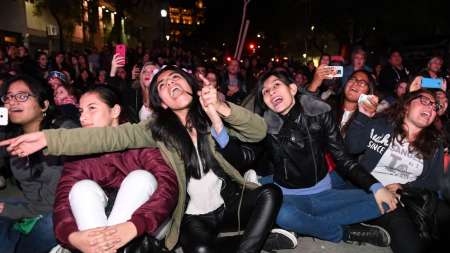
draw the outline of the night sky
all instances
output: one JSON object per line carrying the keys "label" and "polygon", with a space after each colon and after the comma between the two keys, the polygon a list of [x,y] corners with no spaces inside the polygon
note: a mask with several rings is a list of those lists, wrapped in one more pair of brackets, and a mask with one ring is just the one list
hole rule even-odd
{"label": "night sky", "polygon": [[[247,16],[251,20],[248,37],[249,42],[254,40],[258,32],[264,32],[266,36],[266,45],[271,49],[285,46],[286,50],[302,50],[305,38],[323,43],[325,34],[332,34],[339,43],[360,44],[373,48],[384,48],[388,46],[402,46],[407,44],[426,43],[443,38],[448,38],[450,33],[450,16],[448,12],[450,8],[450,1],[440,0],[427,1],[387,0],[374,1],[368,5],[369,1],[343,0],[337,1],[315,0],[252,0],[249,5]],[[243,0],[204,0],[207,7],[207,22],[193,35],[209,46],[218,47],[224,42],[228,43],[226,47],[233,51],[236,42],[241,20]],[[315,33],[311,34],[310,30],[311,25],[315,26]]]}

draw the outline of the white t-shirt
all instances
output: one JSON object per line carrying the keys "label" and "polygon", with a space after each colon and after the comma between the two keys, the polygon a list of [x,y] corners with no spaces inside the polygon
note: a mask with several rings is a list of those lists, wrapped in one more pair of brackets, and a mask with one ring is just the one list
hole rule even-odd
{"label": "white t-shirt", "polygon": [[[202,174],[200,179],[190,178],[187,187],[187,192],[190,198],[186,210],[186,214],[196,215],[205,214],[213,211],[217,209],[225,203],[221,195],[222,181],[211,169],[205,174],[203,172],[203,165],[204,164],[200,163],[201,174]],[[200,160],[200,156],[197,149],[197,145],[194,145],[196,150],[198,159]]]}
{"label": "white t-shirt", "polygon": [[417,152],[411,152],[408,150],[409,142],[403,140],[403,143],[399,143],[396,138],[391,144],[382,157],[374,169],[371,173],[379,182],[386,186],[393,183],[398,183],[403,184],[408,183],[414,181],[422,174],[423,170],[423,159],[417,157]]}
{"label": "white t-shirt", "polygon": [[340,129],[342,129],[343,125],[344,127],[345,125],[351,117],[354,112],[355,111],[348,111],[344,110],[344,113],[343,113],[340,125]]}

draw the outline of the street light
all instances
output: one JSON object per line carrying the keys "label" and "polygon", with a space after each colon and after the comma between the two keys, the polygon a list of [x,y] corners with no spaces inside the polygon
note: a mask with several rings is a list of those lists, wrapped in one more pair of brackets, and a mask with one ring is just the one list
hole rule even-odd
{"label": "street light", "polygon": [[168,14],[166,9],[161,9],[160,13],[162,18],[161,22],[162,30],[161,37],[161,41],[165,40],[164,39],[164,35],[166,35],[165,38],[166,36],[166,41],[168,41],[170,40],[170,36],[166,34],[166,20],[167,14]]}
{"label": "street light", "polygon": [[162,18],[166,18],[167,16],[167,10],[163,9],[161,9],[160,13]]}

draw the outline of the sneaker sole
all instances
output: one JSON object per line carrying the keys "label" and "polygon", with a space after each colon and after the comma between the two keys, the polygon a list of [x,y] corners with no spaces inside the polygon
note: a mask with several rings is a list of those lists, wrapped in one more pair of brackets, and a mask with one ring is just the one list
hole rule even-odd
{"label": "sneaker sole", "polygon": [[286,237],[292,242],[293,246],[292,248],[296,248],[298,244],[298,240],[295,235],[288,231],[281,229],[273,229],[269,232],[284,235]]}
{"label": "sneaker sole", "polygon": [[374,246],[386,247],[390,246],[391,240],[390,233],[389,235],[388,231],[381,227],[382,226],[373,225],[365,223],[359,223],[363,226],[369,227],[376,228],[382,231],[387,237],[387,245],[376,245]]}

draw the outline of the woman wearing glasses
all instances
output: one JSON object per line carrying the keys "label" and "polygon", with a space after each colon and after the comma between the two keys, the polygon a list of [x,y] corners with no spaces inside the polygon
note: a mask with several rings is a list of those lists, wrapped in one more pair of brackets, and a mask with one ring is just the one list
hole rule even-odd
{"label": "woman wearing glasses", "polygon": [[[440,190],[440,183],[443,173],[443,138],[433,123],[439,110],[439,106],[433,93],[427,90],[421,89],[404,95],[394,107],[389,109],[386,113],[380,116],[373,117],[376,106],[366,107],[359,106],[359,111],[356,115],[354,120],[349,126],[346,137],[346,146],[349,152],[356,154],[364,153],[360,161],[364,168],[388,189],[396,195],[398,190],[406,187],[423,188],[435,191]],[[400,206],[395,210],[374,220],[374,224],[381,226],[387,230],[391,237],[391,247],[394,252],[430,252],[425,241],[420,239],[418,230],[404,208]],[[450,217],[450,207],[443,201],[439,201],[436,214],[442,241],[448,240],[448,232]]]}
{"label": "woman wearing glasses", "polygon": [[[63,158],[55,156],[44,156],[42,152],[37,153],[24,157],[10,156],[10,165],[13,175],[20,185],[23,194],[22,198],[0,198],[0,252],[47,252],[57,244],[53,231],[52,212],[56,188],[63,166]],[[55,109],[51,91],[41,83],[28,77],[17,77],[4,84],[5,95],[0,98],[8,110],[10,124],[0,133],[3,140],[6,135],[12,136],[39,131],[43,129],[57,128],[61,127],[69,128],[78,126],[73,122],[56,118]],[[0,155],[8,155],[3,148]],[[28,219],[28,224],[22,223],[24,219]]]}
{"label": "woman wearing glasses", "polygon": [[[375,81],[370,73],[364,70],[357,70],[351,74],[343,89],[343,93],[338,97],[337,101],[330,101],[331,99],[326,101],[334,108],[337,122],[342,134],[345,135],[345,132],[348,126],[354,118],[355,113],[358,109],[358,99],[363,94],[374,94],[375,90]],[[318,91],[327,74],[326,69],[322,70],[321,65],[316,72],[313,80],[307,90],[314,93]]]}

